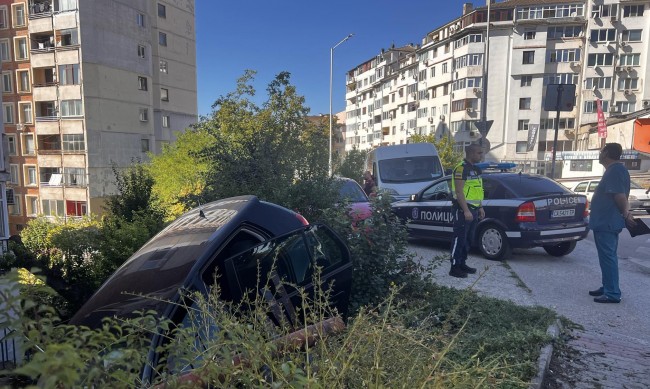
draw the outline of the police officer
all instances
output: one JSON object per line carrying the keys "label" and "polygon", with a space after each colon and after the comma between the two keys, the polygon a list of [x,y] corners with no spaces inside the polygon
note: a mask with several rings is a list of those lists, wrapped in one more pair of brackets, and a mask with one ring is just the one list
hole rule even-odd
{"label": "police officer", "polygon": [[450,276],[461,278],[466,278],[468,273],[472,274],[476,273],[476,269],[466,265],[466,261],[470,244],[469,238],[471,233],[475,228],[477,221],[484,218],[485,214],[481,204],[484,196],[481,174],[481,170],[474,165],[482,160],[483,154],[482,148],[477,144],[470,144],[465,149],[466,158],[453,169],[452,189],[453,201],[452,213],[454,217],[453,238],[451,252],[451,265]]}

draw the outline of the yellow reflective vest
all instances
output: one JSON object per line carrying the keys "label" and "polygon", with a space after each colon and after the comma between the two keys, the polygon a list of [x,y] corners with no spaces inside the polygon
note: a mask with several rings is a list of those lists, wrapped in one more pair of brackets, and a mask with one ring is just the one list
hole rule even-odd
{"label": "yellow reflective vest", "polygon": [[463,190],[466,202],[471,208],[477,208],[481,206],[481,203],[484,198],[484,192],[481,174],[481,170],[465,160],[464,160],[453,169],[451,184],[451,189],[454,200],[457,200],[455,189],[455,180],[461,180],[465,181],[464,190]]}

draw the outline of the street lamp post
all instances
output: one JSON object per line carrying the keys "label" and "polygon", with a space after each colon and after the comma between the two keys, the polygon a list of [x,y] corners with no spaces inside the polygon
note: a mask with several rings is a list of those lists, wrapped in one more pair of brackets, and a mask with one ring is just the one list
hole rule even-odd
{"label": "street lamp post", "polygon": [[335,45],[330,49],[330,73],[329,96],[329,153],[328,168],[329,176],[332,177],[332,129],[333,125],[332,110],[332,99],[333,77],[333,57],[334,49],[352,37],[354,34],[351,33]]}

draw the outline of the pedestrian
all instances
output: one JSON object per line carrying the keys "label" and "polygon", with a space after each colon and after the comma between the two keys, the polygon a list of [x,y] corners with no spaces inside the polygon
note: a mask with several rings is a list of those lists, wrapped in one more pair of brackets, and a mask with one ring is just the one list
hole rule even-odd
{"label": "pedestrian", "polygon": [[617,143],[607,143],[599,153],[599,163],[605,167],[605,171],[598,185],[592,198],[589,226],[593,232],[597,250],[602,279],[602,286],[595,290],[589,291],[589,295],[595,296],[594,301],[598,303],[619,303],[621,299],[621,292],[619,288],[619,276],[617,251],[619,234],[624,226],[634,222],[629,207],[628,198],[630,190],[630,176],[628,170],[620,161],[622,153],[622,146]]}
{"label": "pedestrian", "polygon": [[476,273],[476,269],[468,266],[466,262],[470,245],[470,237],[476,226],[477,222],[485,217],[482,201],[484,197],[484,193],[480,169],[474,165],[480,162],[483,156],[482,147],[477,144],[470,144],[465,149],[465,159],[454,168],[452,173],[451,188],[453,198],[452,213],[454,218],[452,246],[451,251],[451,263],[450,276],[461,278],[466,278],[468,273],[472,274]]}
{"label": "pedestrian", "polygon": [[373,177],[369,170],[365,171],[363,176],[364,180],[364,186],[363,188],[365,193],[369,196],[374,193],[376,189],[376,185]]}

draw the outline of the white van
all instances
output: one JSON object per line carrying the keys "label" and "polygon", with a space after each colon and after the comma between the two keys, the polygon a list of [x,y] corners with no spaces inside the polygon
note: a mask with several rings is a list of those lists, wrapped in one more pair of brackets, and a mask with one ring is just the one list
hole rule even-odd
{"label": "white van", "polygon": [[408,199],[410,195],[416,193],[425,186],[444,175],[444,171],[440,161],[436,147],[430,143],[414,143],[379,147],[370,151],[366,160],[366,169],[372,173],[378,190],[385,191],[397,200]]}

